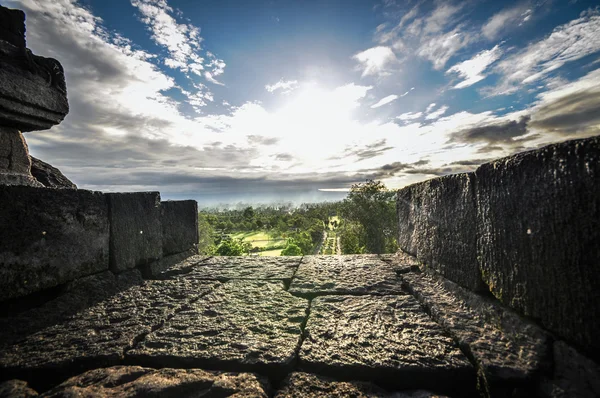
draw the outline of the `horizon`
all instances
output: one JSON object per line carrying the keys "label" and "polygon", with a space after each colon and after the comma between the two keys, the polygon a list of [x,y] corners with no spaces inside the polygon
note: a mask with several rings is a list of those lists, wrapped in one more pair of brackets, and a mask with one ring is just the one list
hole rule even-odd
{"label": "horizon", "polygon": [[352,184],[380,179],[390,190],[442,175],[471,171],[484,162],[556,142],[600,134],[600,7],[593,1],[370,1],[265,1],[113,0],[8,0],[1,4],[26,11],[27,44],[36,54],[58,59],[64,67],[71,111],[62,124],[48,131],[25,133],[32,155],[57,167],[80,188],[109,192],[160,191],[163,199],[196,199],[202,208],[224,204],[312,203],[342,200]]}

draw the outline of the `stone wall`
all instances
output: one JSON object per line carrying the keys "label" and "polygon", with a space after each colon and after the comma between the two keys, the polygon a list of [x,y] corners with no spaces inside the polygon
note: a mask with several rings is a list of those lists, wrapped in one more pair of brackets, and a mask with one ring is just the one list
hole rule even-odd
{"label": "stone wall", "polygon": [[399,245],[402,250],[416,256],[426,267],[471,290],[489,290],[499,301],[540,322],[544,327],[584,350],[589,355],[597,358],[600,353],[600,342],[593,337],[600,335],[600,248],[600,136],[587,139],[570,141],[515,155],[482,165],[475,172],[448,176],[408,186],[398,191]]}
{"label": "stone wall", "polygon": [[[197,253],[197,205],[195,201],[160,202],[160,194],[156,192],[126,193],[105,193],[83,190],[42,188],[23,186],[0,186],[0,283],[0,301],[18,298],[59,286],[78,279],[110,270],[114,275],[138,267],[146,274],[158,268],[152,264],[168,261],[169,255],[179,260]],[[163,254],[163,242],[168,242],[167,249]],[[166,212],[161,211],[165,203]]]}

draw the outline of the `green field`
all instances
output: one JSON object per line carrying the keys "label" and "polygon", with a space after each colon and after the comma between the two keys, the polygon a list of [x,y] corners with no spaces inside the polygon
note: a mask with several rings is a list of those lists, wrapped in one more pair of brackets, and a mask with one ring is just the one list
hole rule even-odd
{"label": "green field", "polygon": [[[252,232],[244,232],[230,235],[234,238],[243,240],[245,242],[250,242],[253,247],[263,248],[276,247],[285,245],[286,241],[285,239],[279,239],[272,237],[269,233],[262,231],[254,231]],[[259,252],[259,255],[270,256],[279,256],[282,249],[267,250]]]}

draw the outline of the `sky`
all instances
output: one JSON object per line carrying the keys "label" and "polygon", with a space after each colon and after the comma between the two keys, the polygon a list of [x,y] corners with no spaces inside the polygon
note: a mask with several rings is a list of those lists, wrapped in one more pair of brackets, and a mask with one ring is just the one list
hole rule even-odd
{"label": "sky", "polygon": [[0,0],[1,5],[24,10],[27,16],[27,45],[37,54],[58,59],[65,68],[70,112],[63,122],[48,131],[25,133],[31,154],[55,166],[82,189],[109,191],[160,191],[163,199],[196,199],[201,206],[229,203],[308,202],[342,199],[352,184],[375,178],[393,189],[438,176],[474,170],[481,163],[555,142],[600,134],[600,9],[597,2],[548,0],[507,2],[487,0],[451,1],[281,0]]}

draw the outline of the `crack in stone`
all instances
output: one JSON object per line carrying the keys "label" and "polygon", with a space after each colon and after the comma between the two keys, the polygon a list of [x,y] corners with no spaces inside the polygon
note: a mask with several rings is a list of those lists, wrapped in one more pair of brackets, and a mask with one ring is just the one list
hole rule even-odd
{"label": "crack in stone", "polygon": [[290,288],[294,278],[304,258],[304,256],[302,256],[298,262],[298,263],[294,270],[290,279],[289,278],[289,282],[285,281],[284,282],[285,285],[284,290],[289,291],[289,287]]}

